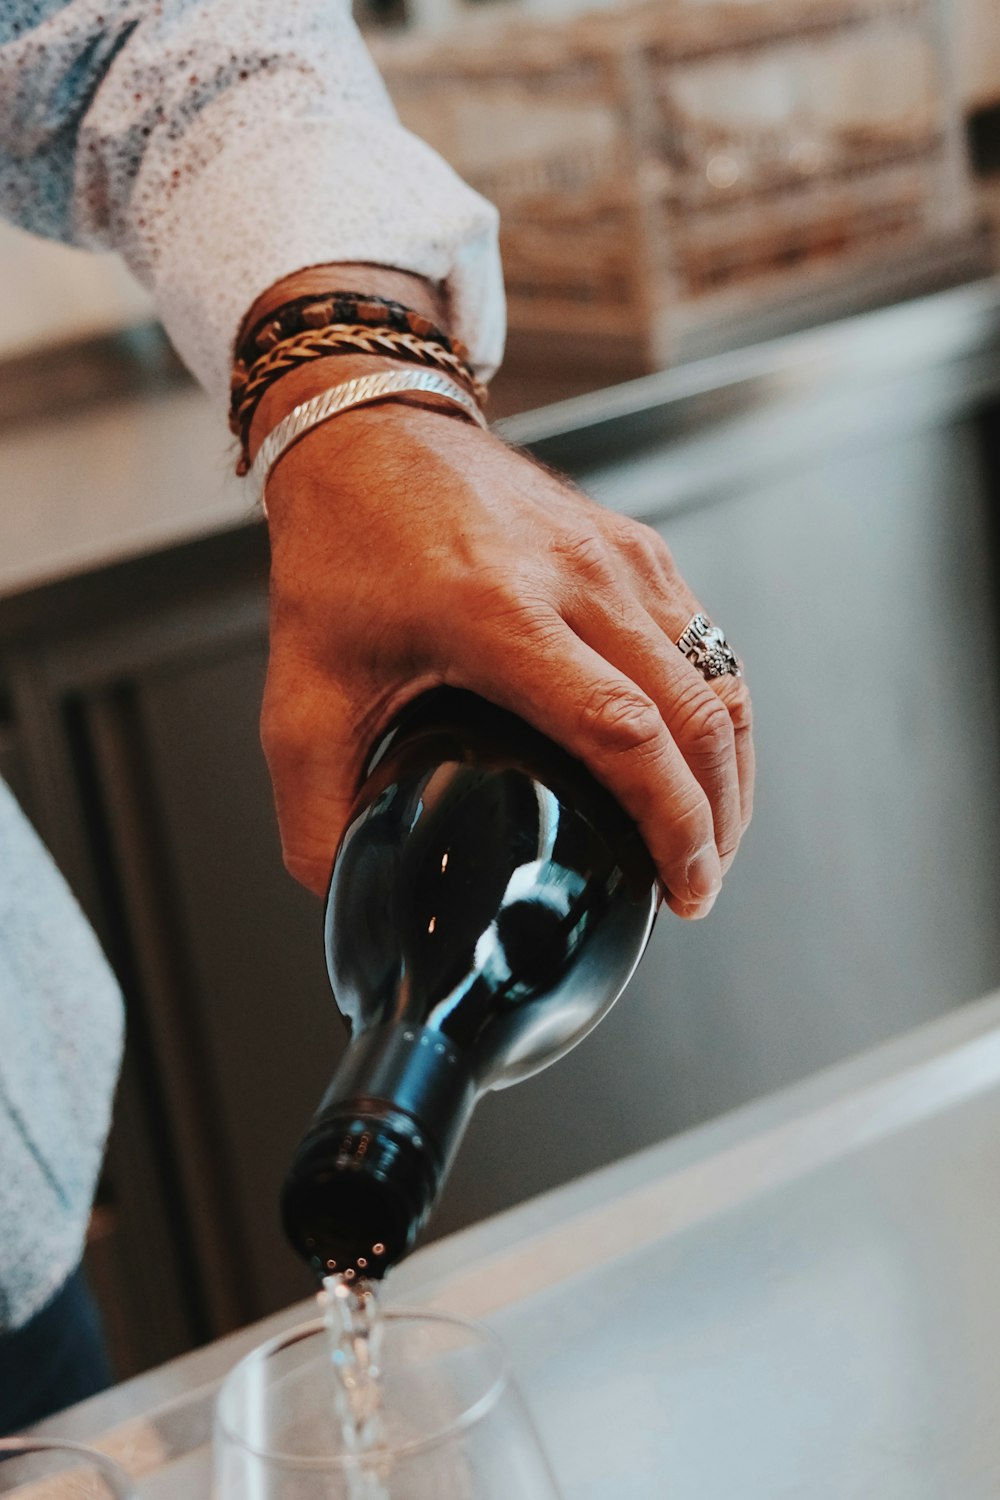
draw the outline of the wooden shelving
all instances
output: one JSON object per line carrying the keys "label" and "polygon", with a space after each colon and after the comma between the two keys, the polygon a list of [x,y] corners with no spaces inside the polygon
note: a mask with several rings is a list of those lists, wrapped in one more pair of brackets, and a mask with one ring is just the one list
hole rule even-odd
{"label": "wooden shelving", "polygon": [[479,15],[442,36],[414,34],[382,42],[376,53],[405,123],[439,149],[473,185],[499,206],[511,328],[566,340],[631,339],[647,369],[680,356],[670,328],[715,322],[720,297],[734,323],[771,307],[773,332],[781,332],[781,307],[812,286],[819,317],[827,290],[855,276],[861,306],[869,284],[885,284],[890,297],[904,295],[910,282],[893,283],[884,271],[903,262],[925,288],[919,265],[946,266],[949,243],[966,271],[975,217],[964,146],[964,130],[940,0],[707,0],[649,4],[648,0],[546,21],[524,8]]}

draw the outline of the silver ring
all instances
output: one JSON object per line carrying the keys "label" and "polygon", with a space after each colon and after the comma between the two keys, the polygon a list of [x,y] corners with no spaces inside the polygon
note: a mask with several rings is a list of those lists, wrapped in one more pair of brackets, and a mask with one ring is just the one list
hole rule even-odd
{"label": "silver ring", "polygon": [[694,615],[677,640],[676,644],[683,654],[696,668],[707,681],[726,675],[742,676],[741,664],[720,629],[712,624],[706,615],[699,612]]}

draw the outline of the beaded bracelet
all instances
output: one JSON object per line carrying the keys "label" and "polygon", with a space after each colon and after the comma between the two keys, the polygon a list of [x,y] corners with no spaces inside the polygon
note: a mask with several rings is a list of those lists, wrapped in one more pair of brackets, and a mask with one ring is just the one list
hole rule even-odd
{"label": "beaded bracelet", "polygon": [[248,331],[239,335],[236,348],[235,368],[252,366],[260,356],[295,334],[337,325],[356,325],[389,329],[395,332],[413,334],[440,344],[465,363],[469,363],[469,353],[460,341],[452,339],[433,323],[430,318],[398,302],[378,296],[348,291],[339,291],[323,296],[312,294],[295,298],[257,320]]}

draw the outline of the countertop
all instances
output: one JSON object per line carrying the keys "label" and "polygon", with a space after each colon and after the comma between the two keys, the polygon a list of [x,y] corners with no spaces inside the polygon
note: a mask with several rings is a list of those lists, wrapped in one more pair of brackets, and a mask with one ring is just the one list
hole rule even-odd
{"label": "countertop", "polygon": [[[419,1252],[393,1278],[390,1301],[441,1308],[486,1320],[504,1337],[567,1500],[773,1500],[777,1497],[988,1500],[1000,1489],[1000,1281],[995,1271],[1000,1211],[1000,993],[793,1087]],[[53,1419],[47,1431],[98,1443],[134,1470],[143,1496],[208,1500],[212,1400],[222,1373],[253,1344],[311,1314],[305,1303]]]}
{"label": "countertop", "polygon": [[[734,471],[788,460],[820,434],[904,423],[926,413],[927,406],[966,402],[971,392],[1000,390],[1000,278],[991,278],[753,347],[726,353],[546,406],[499,422],[499,431],[585,482],[592,493],[611,506],[623,505],[648,519],[691,504]],[[221,418],[201,392],[163,368],[163,352],[134,334],[115,398],[87,401],[92,368],[63,368],[60,379],[73,399],[58,416],[31,418],[31,402],[8,408],[18,383],[10,377],[0,441],[0,494],[4,495],[0,601],[60,580],[260,523],[254,496],[232,473],[233,448]],[[106,343],[97,362],[105,369],[121,352]],[[661,458],[667,444],[671,460],[666,472]]]}

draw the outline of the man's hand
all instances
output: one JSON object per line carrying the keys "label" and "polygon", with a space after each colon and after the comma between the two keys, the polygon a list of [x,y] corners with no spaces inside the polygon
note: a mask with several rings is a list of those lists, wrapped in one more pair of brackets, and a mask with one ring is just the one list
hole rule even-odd
{"label": "man's hand", "polygon": [[[280,460],[267,487],[272,553],[271,651],[261,733],[274,785],[286,865],[301,882],[322,894],[368,751],[389,720],[408,700],[441,683],[468,688],[522,716],[585,762],[636,820],[656,863],[673,911],[686,918],[707,915],[751,815],[753,773],[749,696],[743,680],[727,676],[708,684],[673,643],[700,605],[678,575],[668,548],[653,530],[604,509],[496,438],[450,415],[397,403],[347,412],[310,433]],[[359,373],[339,358],[324,384]]]}

